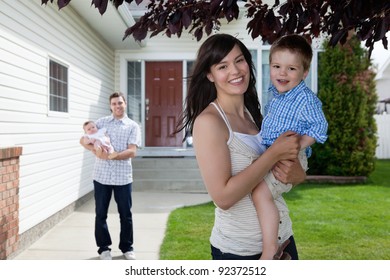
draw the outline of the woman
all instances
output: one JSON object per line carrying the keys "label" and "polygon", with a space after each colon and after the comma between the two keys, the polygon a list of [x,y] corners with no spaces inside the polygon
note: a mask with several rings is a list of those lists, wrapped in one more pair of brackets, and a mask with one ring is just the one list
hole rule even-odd
{"label": "woman", "polygon": [[[214,225],[210,239],[213,259],[259,259],[262,251],[262,237],[255,209],[251,199],[251,192],[261,181],[272,168],[276,178],[282,182],[296,184],[304,180],[305,174],[296,159],[299,151],[298,136],[292,132],[287,132],[280,136],[271,147],[264,151],[259,134],[262,118],[255,86],[256,82],[251,54],[241,41],[234,37],[226,34],[218,34],[210,37],[201,45],[194,66],[181,125],[178,130],[187,129],[192,132],[197,161],[206,187],[216,207]],[[279,229],[280,244],[289,244],[284,250],[294,259],[298,258],[293,237],[292,226],[285,201],[281,198],[276,202],[280,213],[281,221]]]}

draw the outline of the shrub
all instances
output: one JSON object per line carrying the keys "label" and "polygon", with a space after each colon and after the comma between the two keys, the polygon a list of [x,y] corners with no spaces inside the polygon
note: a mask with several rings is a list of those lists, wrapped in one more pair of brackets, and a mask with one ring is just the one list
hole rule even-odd
{"label": "shrub", "polygon": [[376,125],[374,117],[375,108],[377,101],[375,74],[372,69],[372,65],[365,49],[361,47],[360,42],[356,37],[352,37],[344,46],[329,47],[325,41],[324,52],[319,55],[319,88],[318,97],[322,100],[324,113],[329,123],[328,138],[324,145],[318,144],[313,145],[313,154],[309,161],[309,174],[324,175],[357,176],[367,176],[374,170],[376,143]]}

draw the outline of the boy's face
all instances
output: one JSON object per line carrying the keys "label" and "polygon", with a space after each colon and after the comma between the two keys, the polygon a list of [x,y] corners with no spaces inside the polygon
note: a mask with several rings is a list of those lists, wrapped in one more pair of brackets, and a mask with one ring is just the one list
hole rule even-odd
{"label": "boy's face", "polygon": [[271,58],[270,69],[270,76],[272,84],[275,86],[279,93],[285,93],[293,88],[298,85],[301,81],[305,79],[308,73],[308,69],[305,72],[302,61],[299,55],[291,52],[288,50],[278,50],[272,54]]}
{"label": "boy's face", "polygon": [[89,135],[93,134],[98,132],[98,130],[95,123],[88,123],[84,128],[85,133]]}

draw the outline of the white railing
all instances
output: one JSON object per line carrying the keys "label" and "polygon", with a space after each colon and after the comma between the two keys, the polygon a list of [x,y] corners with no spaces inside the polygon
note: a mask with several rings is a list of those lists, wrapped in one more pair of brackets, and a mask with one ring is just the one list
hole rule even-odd
{"label": "white railing", "polygon": [[379,159],[390,159],[390,114],[385,114],[381,115],[376,115],[374,116],[376,120],[377,126],[377,134],[378,136],[376,152],[376,157]]}

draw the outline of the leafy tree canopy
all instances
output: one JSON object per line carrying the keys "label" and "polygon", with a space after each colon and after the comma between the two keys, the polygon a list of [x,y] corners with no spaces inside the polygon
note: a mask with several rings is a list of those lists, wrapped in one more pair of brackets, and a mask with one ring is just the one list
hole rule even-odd
{"label": "leafy tree canopy", "polygon": [[[270,5],[261,0],[245,0],[246,15],[250,20],[247,25],[247,30],[253,39],[260,36],[262,40],[271,43],[277,38],[286,34],[296,33],[304,35],[310,40],[324,34],[330,36],[329,45],[334,46],[338,43],[345,44],[349,31],[354,31],[360,41],[365,41],[370,55],[374,47],[374,42],[381,41],[386,50],[388,43],[386,34],[390,29],[390,0],[293,0],[282,1],[276,0]],[[228,22],[238,19],[239,11],[238,0],[148,0],[147,11],[136,23],[125,31],[124,39],[132,35],[136,41],[143,41],[150,31],[150,38],[162,32],[169,37],[173,35],[180,37],[183,30],[187,30],[199,41],[205,33],[209,35],[221,25],[220,20],[225,18]],[[93,0],[91,4],[103,15],[107,8],[109,0]],[[126,2],[130,4],[134,1],[138,5],[145,0],[110,0],[113,4],[117,8]],[[72,0],[57,0],[59,10],[69,4]],[[42,0],[42,4],[53,3],[55,0]]]}

